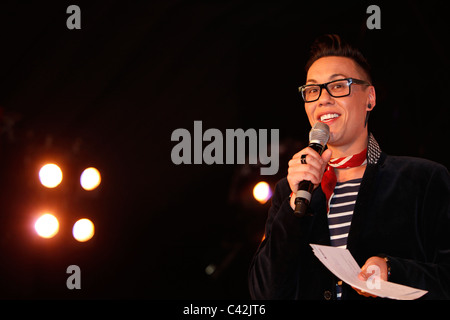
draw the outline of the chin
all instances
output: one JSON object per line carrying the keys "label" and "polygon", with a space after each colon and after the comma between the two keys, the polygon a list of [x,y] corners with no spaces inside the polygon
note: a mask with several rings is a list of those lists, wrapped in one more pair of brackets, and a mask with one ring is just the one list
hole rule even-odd
{"label": "chin", "polygon": [[331,131],[330,133],[330,137],[328,143],[328,144],[333,146],[334,145],[340,145],[340,141],[342,140],[342,133],[336,132]]}
{"label": "chin", "polygon": [[333,132],[335,131],[331,130],[330,131],[329,143],[332,143],[339,139],[340,135],[338,132]]}

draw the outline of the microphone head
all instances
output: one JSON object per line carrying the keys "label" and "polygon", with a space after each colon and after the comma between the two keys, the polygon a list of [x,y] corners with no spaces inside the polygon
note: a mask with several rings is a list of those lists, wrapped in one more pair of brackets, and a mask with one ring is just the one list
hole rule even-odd
{"label": "microphone head", "polygon": [[316,143],[321,145],[324,147],[327,143],[329,139],[330,134],[328,125],[322,122],[316,122],[312,129],[310,130],[309,137],[309,142],[312,143]]}

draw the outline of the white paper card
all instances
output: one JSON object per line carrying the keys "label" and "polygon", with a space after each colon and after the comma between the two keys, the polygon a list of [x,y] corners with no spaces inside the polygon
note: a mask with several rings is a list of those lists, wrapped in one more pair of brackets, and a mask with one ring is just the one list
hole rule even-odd
{"label": "white paper card", "polygon": [[381,297],[402,300],[413,300],[419,298],[428,292],[428,291],[418,289],[382,280],[372,275],[367,281],[362,281],[357,277],[361,270],[348,249],[339,248],[328,246],[310,244],[316,257],[334,274],[341,280],[354,287],[369,293]]}

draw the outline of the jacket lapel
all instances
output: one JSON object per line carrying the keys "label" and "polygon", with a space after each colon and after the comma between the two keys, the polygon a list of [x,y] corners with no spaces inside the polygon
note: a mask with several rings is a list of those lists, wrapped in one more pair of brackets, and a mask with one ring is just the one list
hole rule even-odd
{"label": "jacket lapel", "polygon": [[364,217],[368,212],[374,193],[375,181],[379,168],[384,162],[386,155],[381,150],[377,142],[370,132],[369,137],[367,157],[368,162],[360,187],[355,205],[351,224],[347,242],[347,247],[355,256],[356,252],[356,245],[363,229]]}

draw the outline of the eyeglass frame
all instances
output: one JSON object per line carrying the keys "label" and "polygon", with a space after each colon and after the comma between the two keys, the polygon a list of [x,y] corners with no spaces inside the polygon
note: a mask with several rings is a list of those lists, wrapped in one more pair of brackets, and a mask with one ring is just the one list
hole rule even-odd
{"label": "eyeglass frame", "polygon": [[[354,78],[345,78],[343,79],[339,79],[331,81],[326,83],[320,84],[315,84],[303,85],[298,88],[299,91],[305,103],[308,103],[317,101],[321,97],[322,91],[325,88],[328,93],[331,97],[337,98],[349,96],[351,93],[351,85],[354,84],[358,84],[362,85],[371,86],[369,82],[362,80]],[[344,81],[342,80],[346,80],[349,88],[349,90],[348,94],[336,96],[330,93],[330,92],[327,87],[330,83],[338,82],[339,81]],[[305,88],[310,87],[312,86],[317,86],[320,88],[320,92],[318,96],[315,100],[306,101],[306,99],[303,92],[304,92]]]}

